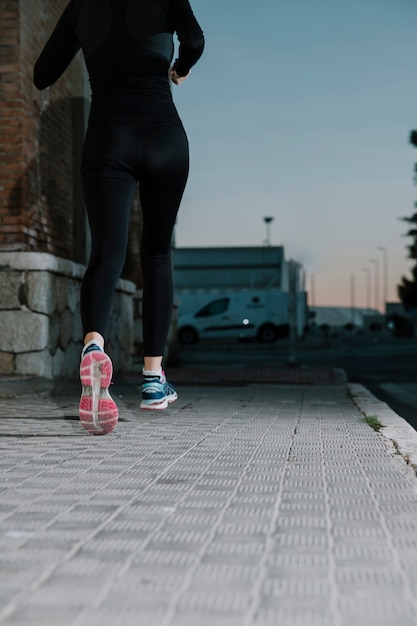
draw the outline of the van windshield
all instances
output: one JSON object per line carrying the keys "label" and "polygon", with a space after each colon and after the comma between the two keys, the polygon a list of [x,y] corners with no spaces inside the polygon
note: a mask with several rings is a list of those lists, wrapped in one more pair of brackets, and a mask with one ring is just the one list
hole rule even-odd
{"label": "van windshield", "polygon": [[227,311],[229,305],[230,299],[228,298],[222,298],[213,301],[206,305],[196,313],[195,317],[207,317],[221,314]]}

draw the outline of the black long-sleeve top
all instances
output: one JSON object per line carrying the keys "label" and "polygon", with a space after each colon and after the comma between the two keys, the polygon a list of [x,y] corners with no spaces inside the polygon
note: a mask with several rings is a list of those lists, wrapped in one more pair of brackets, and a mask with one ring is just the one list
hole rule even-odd
{"label": "black long-sleeve top", "polygon": [[173,58],[174,50],[173,34],[177,33],[180,45],[175,67],[177,74],[181,76],[186,75],[202,54],[204,47],[204,36],[187,0],[70,0],[34,67],[34,83],[39,90],[49,87],[62,75],[81,47],[82,49],[90,79],[93,97],[113,96],[156,91],[161,89],[161,81],[167,82],[168,71]]}

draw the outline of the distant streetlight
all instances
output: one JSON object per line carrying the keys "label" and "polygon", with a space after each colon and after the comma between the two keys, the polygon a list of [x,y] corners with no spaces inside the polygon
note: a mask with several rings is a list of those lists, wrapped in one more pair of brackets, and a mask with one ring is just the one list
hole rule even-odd
{"label": "distant streetlight", "polygon": [[379,309],[379,267],[378,260],[373,258],[369,261],[374,264],[374,276],[375,280],[374,293],[374,302],[375,310],[378,311]]}
{"label": "distant streetlight", "polygon": [[297,264],[290,259],[288,268],[289,270],[288,318],[289,322],[289,341],[288,345],[289,349],[289,359],[288,364],[295,367],[297,359],[296,351],[297,337],[297,303],[298,273]]}
{"label": "distant streetlight", "polygon": [[310,276],[311,294],[311,304],[314,308],[316,305],[315,284],[315,275],[313,272]]}
{"label": "distant streetlight", "polygon": [[356,320],[355,319],[355,278],[354,274],[351,274],[350,279],[350,290],[351,310],[351,322],[354,326]]}
{"label": "distant streetlight", "polygon": [[266,238],[265,243],[267,246],[271,246],[271,223],[274,219],[274,217],[272,216],[267,216],[269,217],[264,217],[263,219],[266,225]]}
{"label": "distant streetlight", "polygon": [[363,272],[366,272],[366,308],[369,313],[370,307],[370,275],[369,268],[362,268]]}
{"label": "distant streetlight", "polygon": [[384,312],[386,309],[386,305],[388,301],[388,254],[386,246],[378,246],[377,249],[383,253],[383,288],[384,308]]}

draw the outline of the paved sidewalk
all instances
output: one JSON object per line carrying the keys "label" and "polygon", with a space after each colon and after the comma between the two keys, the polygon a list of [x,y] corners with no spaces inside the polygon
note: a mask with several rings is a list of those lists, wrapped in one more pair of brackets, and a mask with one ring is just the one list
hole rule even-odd
{"label": "paved sidewalk", "polygon": [[[20,392],[0,400],[0,546],[0,625],[5,626],[397,626],[417,626],[417,478],[390,442],[366,424],[346,385],[337,380],[320,384],[179,387],[180,399],[161,415],[138,411],[138,393],[131,381],[114,385],[122,417],[116,432],[103,437],[92,437],[82,430],[77,419],[78,389],[70,385],[51,392],[49,384],[36,381],[36,396],[30,394],[32,381],[22,381]],[[353,391],[356,403],[368,397],[357,388]],[[373,400],[373,415],[380,404]]]}

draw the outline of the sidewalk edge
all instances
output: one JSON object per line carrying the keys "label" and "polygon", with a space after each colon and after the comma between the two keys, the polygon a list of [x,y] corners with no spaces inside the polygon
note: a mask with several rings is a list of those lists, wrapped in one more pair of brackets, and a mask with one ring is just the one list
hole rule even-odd
{"label": "sidewalk edge", "polygon": [[348,383],[348,390],[353,401],[362,413],[366,415],[373,415],[377,416],[383,427],[379,432],[383,437],[393,442],[398,451],[408,464],[417,472],[417,432],[406,420],[397,414],[385,403],[376,398],[370,391],[360,384]]}

